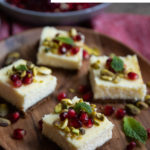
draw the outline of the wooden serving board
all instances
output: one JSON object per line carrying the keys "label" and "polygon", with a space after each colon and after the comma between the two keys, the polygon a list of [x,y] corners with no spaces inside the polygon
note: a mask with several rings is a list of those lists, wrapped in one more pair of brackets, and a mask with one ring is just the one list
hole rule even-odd
{"label": "wooden serving board", "polygon": [[[7,127],[0,127],[0,144],[4,149],[9,150],[54,150],[61,149],[57,145],[41,135],[41,133],[38,127],[38,122],[42,117],[45,114],[52,112],[54,107],[57,102],[57,97],[56,99],[58,93],[63,91],[67,92],[69,98],[71,98],[76,95],[81,96],[78,92],[73,93],[69,92],[69,88],[78,89],[79,85],[89,83],[88,76],[88,61],[84,61],[82,68],[78,71],[72,71],[61,69],[53,69],[53,74],[58,78],[58,82],[57,87],[54,93],[48,97],[43,100],[43,102],[34,106],[32,110],[29,110],[25,118],[20,119],[15,123]],[[9,38],[1,42],[0,43],[0,65],[2,66],[6,55],[12,51],[19,51],[24,59],[30,60],[36,63],[36,55],[40,36],[41,28],[37,28],[39,29],[34,29],[17,35]],[[103,35],[97,33],[91,30],[82,28],[76,28],[85,35],[87,44],[92,47],[96,47],[100,49],[103,55],[108,55],[111,53],[115,53],[115,54],[124,56],[128,54],[135,54],[135,52],[129,48],[122,44],[110,38]],[[127,140],[122,131],[122,121],[115,118],[115,114],[108,118],[115,124],[113,131],[113,138],[98,150],[125,150],[127,144],[128,144]],[[143,58],[142,56],[138,55],[139,62],[144,80],[146,82],[150,80],[150,63]],[[146,110],[142,110],[141,114],[135,117],[138,120],[142,123],[145,128],[150,128],[150,118],[149,120],[150,113],[150,109]],[[26,130],[27,134],[23,140],[14,140],[12,137],[13,130],[16,128],[22,128]],[[135,150],[150,150],[150,141],[147,141],[146,145],[142,145]],[[124,107],[125,102],[119,103],[116,101],[110,104],[117,108]],[[100,100],[96,102],[97,108],[103,107],[105,105],[111,103],[102,104]],[[68,27],[58,27],[67,30],[70,28]]]}

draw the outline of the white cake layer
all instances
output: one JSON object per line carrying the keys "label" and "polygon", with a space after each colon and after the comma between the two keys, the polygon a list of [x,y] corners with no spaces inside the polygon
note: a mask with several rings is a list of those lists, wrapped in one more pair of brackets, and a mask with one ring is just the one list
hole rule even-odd
{"label": "white cake layer", "polygon": [[94,95],[94,98],[97,99],[123,99],[128,100],[126,99],[137,100],[144,100],[147,90],[142,78],[141,73],[136,55],[131,56],[131,55],[126,56],[128,57],[120,57],[124,62],[126,64],[127,68],[128,71],[132,71],[138,74],[139,76],[140,77],[136,80],[121,79],[121,81],[120,82],[116,84],[112,82],[103,80],[100,79],[100,70],[104,68],[106,61],[109,58],[106,56],[94,57],[96,56],[91,57],[90,64],[91,64],[97,61],[98,60],[100,60],[100,69],[99,69],[97,70],[90,68],[90,81]]}
{"label": "white cake layer", "polygon": [[42,32],[41,37],[40,45],[37,56],[37,63],[40,64],[50,66],[62,68],[73,69],[79,69],[81,67],[82,63],[82,59],[83,51],[81,47],[80,50],[76,55],[68,56],[67,57],[64,53],[64,55],[60,55],[54,54],[50,52],[45,53],[43,50],[44,48],[45,47],[41,45],[41,44],[44,39],[48,37],[52,39],[54,38],[56,34],[61,33],[59,34],[67,35],[67,32],[65,31],[55,29],[57,28],[49,27],[45,27]]}
{"label": "white cake layer", "polygon": [[27,109],[35,104],[53,92],[56,86],[57,78],[51,75],[38,75],[33,78],[37,81],[35,81],[28,85],[22,85],[22,86],[18,88],[14,88],[8,76],[6,75],[8,70],[12,68],[12,66],[16,66],[20,64],[26,64],[26,61],[21,59],[21,60],[16,61],[15,63],[0,70],[0,96],[4,98],[4,99],[23,111],[26,111]]}
{"label": "white cake layer", "polygon": [[[114,125],[105,117],[104,121],[100,123],[100,126],[94,126],[91,128],[84,128],[85,130],[85,134],[84,136],[83,134],[81,139],[72,138],[68,137],[65,136],[65,133],[60,130],[53,125],[54,121],[56,121],[59,117],[59,115],[55,114],[48,114],[50,115],[45,115],[43,118],[43,127],[42,132],[43,134],[54,142],[58,144],[62,149],[67,150],[94,150],[98,147],[103,145],[106,142],[112,138],[112,130]],[[76,96],[75,99],[77,98]]]}

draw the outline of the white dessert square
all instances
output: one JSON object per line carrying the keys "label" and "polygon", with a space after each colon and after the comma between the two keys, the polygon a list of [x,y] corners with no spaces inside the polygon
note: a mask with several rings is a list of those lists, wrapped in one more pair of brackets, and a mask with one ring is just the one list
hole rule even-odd
{"label": "white dessert square", "polygon": [[[37,56],[37,63],[40,64],[48,66],[63,68],[70,69],[78,69],[81,67],[82,63],[82,56],[83,50],[82,46],[84,42],[84,36],[80,33],[76,33],[78,32],[74,29],[70,30],[72,31],[67,31],[59,30],[53,27],[44,27],[41,34],[40,44]],[[78,41],[73,40],[74,37],[79,35],[80,37],[78,40]],[[77,52],[74,52],[75,47],[77,50]],[[66,38],[65,39],[65,40],[62,39]],[[56,39],[57,37],[57,41]],[[67,44],[66,42],[67,40]],[[69,44],[68,42],[69,40]]]}
{"label": "white dessert square", "polygon": [[105,56],[101,56],[97,57],[96,56],[92,56],[90,60],[90,81],[95,99],[115,99],[134,100],[144,100],[147,91],[146,86],[143,82],[143,81],[137,57],[136,55],[129,55],[125,57],[116,57],[122,60],[124,67],[123,71],[121,72],[115,72],[110,69],[110,71],[107,67],[106,63],[109,57]]}
{"label": "white dessert square", "polygon": [[[5,100],[9,102],[13,105],[17,107],[19,109],[25,112],[28,108],[32,106],[53,92],[56,86],[57,78],[51,75],[51,70],[45,67],[37,67],[30,63],[30,69],[29,71],[28,69],[26,60],[20,59],[12,64],[1,69],[0,72],[0,96],[4,98]],[[17,77],[22,84],[20,85],[19,86],[15,79],[15,77],[12,81],[12,77],[15,73],[15,76],[17,73]],[[33,74],[33,77],[29,74],[31,78],[31,80],[29,80],[25,77],[27,77],[27,72],[28,72],[31,71],[31,74]],[[17,71],[16,69],[17,67]]]}
{"label": "white dessert square", "polygon": [[[95,117],[98,122],[96,124],[94,120],[93,122],[93,126],[89,128],[85,126],[82,124],[83,126],[79,128],[76,128],[72,127],[69,125],[64,123],[67,119],[65,121],[61,121],[60,123],[60,127],[59,124],[57,127],[57,123],[60,121],[59,114],[55,113],[49,114],[44,116],[43,119],[43,124],[42,133],[51,140],[59,145],[62,149],[67,150],[94,150],[98,147],[103,145],[106,142],[112,138],[112,133],[113,125],[103,114],[99,113],[96,112],[96,108],[91,105],[89,103],[85,103],[91,107],[92,106],[92,111],[93,109],[92,116],[93,118],[91,119],[95,120]],[[81,102],[79,98],[75,97],[74,97],[72,101],[73,104],[69,107],[75,107],[74,104],[75,105],[80,102]],[[96,118],[96,116],[99,116],[99,119]],[[66,110],[62,110],[63,113]],[[59,105],[58,103],[57,107]],[[68,130],[69,127],[69,132]]]}

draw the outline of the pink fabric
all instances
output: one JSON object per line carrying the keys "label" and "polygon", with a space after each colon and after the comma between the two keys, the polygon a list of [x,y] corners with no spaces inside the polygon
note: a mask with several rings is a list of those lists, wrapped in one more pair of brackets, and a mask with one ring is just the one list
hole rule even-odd
{"label": "pink fabric", "polygon": [[95,30],[101,33],[105,34],[118,40],[134,49],[138,51],[142,54],[149,60],[150,60],[150,16],[144,16],[128,14],[113,14],[106,13],[102,14],[92,20],[92,25]]}
{"label": "pink fabric", "polygon": [[1,40],[8,37],[9,35],[9,25],[8,24],[4,19],[0,19],[0,40]]}

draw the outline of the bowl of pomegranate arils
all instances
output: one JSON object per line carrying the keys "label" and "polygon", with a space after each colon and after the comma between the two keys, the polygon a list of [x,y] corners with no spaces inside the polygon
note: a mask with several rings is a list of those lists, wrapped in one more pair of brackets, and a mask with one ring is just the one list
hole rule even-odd
{"label": "bowl of pomegranate arils", "polygon": [[54,25],[58,24],[65,25],[71,25],[79,23],[89,19],[94,16],[99,14],[103,9],[109,5],[110,4],[100,3],[50,3],[50,0],[4,0],[0,0],[0,10],[9,16],[17,20],[28,23],[38,25],[44,25],[49,24]]}

